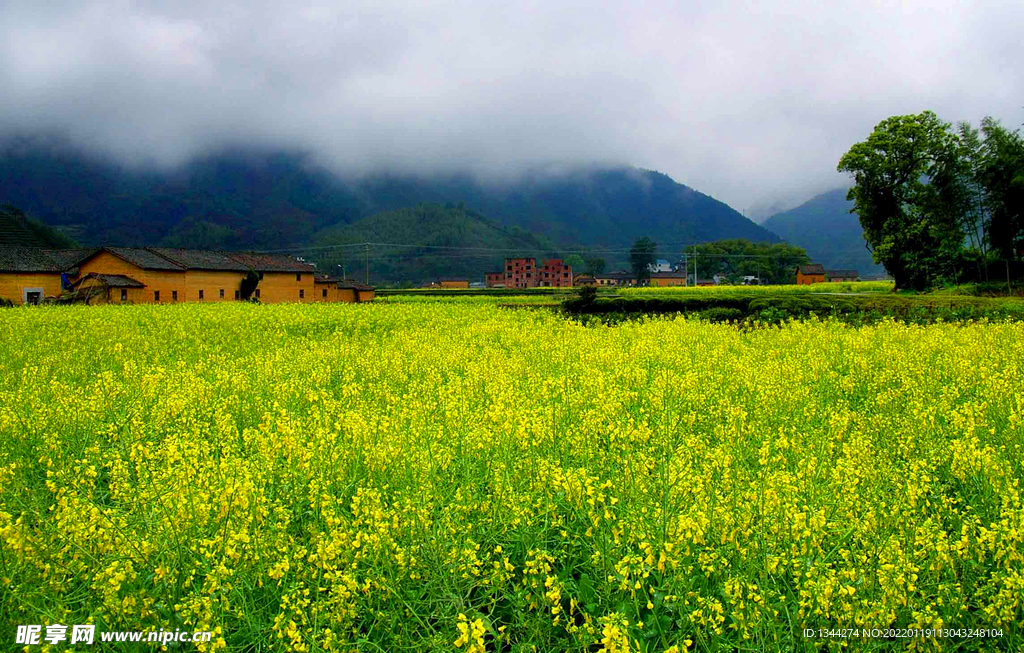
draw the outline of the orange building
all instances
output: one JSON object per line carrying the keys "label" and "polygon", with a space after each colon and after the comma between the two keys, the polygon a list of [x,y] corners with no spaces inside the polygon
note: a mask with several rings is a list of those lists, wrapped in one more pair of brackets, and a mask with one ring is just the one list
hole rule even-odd
{"label": "orange building", "polygon": [[661,287],[674,286],[687,286],[687,274],[684,272],[653,272],[651,275],[649,285]]}
{"label": "orange building", "polygon": [[169,303],[187,301],[227,301],[241,299],[241,280],[252,270],[260,279],[252,296],[263,303],[331,301],[365,301],[373,298],[373,288],[359,284],[359,288],[330,279],[325,284],[318,280],[315,266],[291,256],[250,252],[225,252],[163,248],[133,248],[106,247],[92,250],[35,250],[23,248],[0,248],[0,297],[7,297],[19,303],[34,302],[61,294],[62,273],[75,281],[73,287],[81,300],[116,303]]}
{"label": "orange building", "polygon": [[636,285],[636,277],[630,272],[620,271],[618,272],[605,273],[594,275],[597,286],[632,286]]}
{"label": "orange building", "polygon": [[69,280],[73,280],[77,275],[76,262],[91,250],[49,250],[25,247],[0,246],[0,299],[7,299],[18,305],[40,303],[44,298],[60,296],[62,289],[62,274],[66,274]]}
{"label": "orange building", "polygon": [[374,299],[375,291],[373,287],[353,280],[341,280],[323,275],[318,275],[315,280],[316,288],[315,296],[317,301],[328,302],[348,302],[352,303],[365,302]]}
{"label": "orange building", "polygon": [[467,278],[445,277],[438,278],[438,287],[445,289],[467,289],[470,287],[470,283]]}
{"label": "orange building", "polygon": [[78,279],[73,285],[74,291],[87,303],[143,303],[145,299],[142,294],[145,287],[142,283],[123,275],[116,274],[110,275],[92,272]]}
{"label": "orange building", "polygon": [[802,285],[825,282],[826,278],[825,270],[822,264],[809,264],[798,266],[796,270],[796,284]]}
{"label": "orange building", "polygon": [[574,276],[573,281],[574,285],[579,286],[596,286],[597,282],[593,275],[582,275]]}

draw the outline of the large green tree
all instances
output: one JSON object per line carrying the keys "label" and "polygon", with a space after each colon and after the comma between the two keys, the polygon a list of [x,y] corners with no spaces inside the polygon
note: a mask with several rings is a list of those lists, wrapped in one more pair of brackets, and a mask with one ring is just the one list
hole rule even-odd
{"label": "large green tree", "polygon": [[586,261],[586,270],[587,274],[596,275],[603,273],[606,267],[606,261],[602,258],[588,258]]}
{"label": "large green tree", "polygon": [[657,259],[657,244],[648,237],[643,237],[635,242],[630,251],[630,265],[638,284],[650,279],[651,272],[651,268],[655,263]]}
{"label": "large green tree", "polygon": [[895,280],[897,288],[924,289],[956,267],[956,256],[963,242],[962,212],[944,201],[941,185],[930,183],[944,176],[951,184],[960,171],[957,167],[959,142],[947,123],[941,122],[933,112],[926,111],[916,115],[894,116],[879,123],[866,141],[854,145],[840,160],[838,170],[850,173],[855,182],[848,195],[861,222],[866,240],[876,262],[882,264]]}
{"label": "large green tree", "polygon": [[991,118],[985,118],[982,122],[981,130],[984,135],[984,142],[976,168],[978,185],[983,189],[984,205],[989,217],[987,235],[988,245],[1005,263],[1008,285],[1010,274],[1010,262],[1019,260],[1024,244],[1024,141],[1017,131],[1009,131]]}
{"label": "large green tree", "polygon": [[580,274],[585,266],[585,262],[582,256],[576,253],[568,255],[564,260],[564,264],[571,267],[574,274]]}

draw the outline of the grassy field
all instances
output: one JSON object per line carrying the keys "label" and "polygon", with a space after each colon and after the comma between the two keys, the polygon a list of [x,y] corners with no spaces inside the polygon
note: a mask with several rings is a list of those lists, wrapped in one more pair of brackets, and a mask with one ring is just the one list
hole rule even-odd
{"label": "grassy field", "polygon": [[362,305],[214,305],[51,307],[4,311],[0,321],[0,631],[12,639],[17,624],[95,622],[107,629],[216,629],[215,648],[237,651],[680,651],[840,650],[842,640],[804,639],[804,628],[995,628],[1001,638],[852,639],[844,644],[856,650],[1021,650],[1024,613],[1024,398],[1024,323],[909,326],[888,321],[858,328],[814,320],[746,330],[678,317],[586,328],[551,311],[508,311],[480,299],[390,300]]}

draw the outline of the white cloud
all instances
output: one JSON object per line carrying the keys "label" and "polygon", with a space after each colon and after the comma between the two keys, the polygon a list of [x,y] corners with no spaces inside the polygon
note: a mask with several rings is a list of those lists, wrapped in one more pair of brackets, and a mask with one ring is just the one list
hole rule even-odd
{"label": "white cloud", "polygon": [[659,170],[738,207],[796,202],[846,181],[834,170],[840,155],[886,116],[930,108],[951,122],[992,114],[1015,126],[1024,121],[1019,25],[1024,24],[1024,6],[1019,3],[895,2],[854,3],[784,2],[509,3],[385,1],[341,3],[203,2],[5,2],[0,10],[0,135],[59,131],[83,146],[130,163],[172,165],[231,143],[307,149],[341,172],[469,170],[492,178],[543,163],[621,162]]}

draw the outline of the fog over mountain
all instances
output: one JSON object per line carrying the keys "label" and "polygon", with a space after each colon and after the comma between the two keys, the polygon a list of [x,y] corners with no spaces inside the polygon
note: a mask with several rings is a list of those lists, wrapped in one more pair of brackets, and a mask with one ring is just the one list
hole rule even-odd
{"label": "fog over mountain", "polygon": [[987,113],[1016,126],[1024,121],[1019,26],[1024,23],[1024,4],[1009,2],[953,3],[928,1],[856,3],[702,1],[687,3],[482,2],[308,1],[303,2],[163,0],[136,2],[6,0],[0,8],[0,136],[56,134],[89,151],[135,166],[171,166],[236,145],[312,152],[320,163],[346,175],[467,172],[485,180],[504,182],[540,165],[557,172],[583,164],[628,164],[661,171],[732,206],[797,205],[811,195],[845,182],[834,169],[841,154],[887,115],[933,109],[946,120],[977,120]]}

